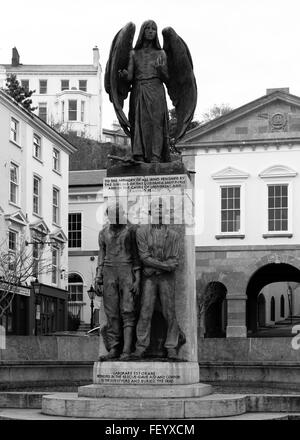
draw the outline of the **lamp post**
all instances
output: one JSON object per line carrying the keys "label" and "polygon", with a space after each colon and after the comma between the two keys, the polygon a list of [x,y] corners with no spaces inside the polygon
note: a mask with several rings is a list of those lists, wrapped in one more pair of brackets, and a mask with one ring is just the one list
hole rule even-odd
{"label": "lamp post", "polygon": [[39,284],[37,277],[35,280],[36,281],[31,282],[31,284],[35,298],[35,335],[37,335],[37,321],[40,320],[40,310],[39,297],[41,286],[40,282]]}
{"label": "lamp post", "polygon": [[89,297],[91,301],[90,308],[91,306],[91,318],[90,327],[92,330],[93,326],[93,319],[94,303],[95,295],[96,293],[94,287],[91,285],[90,289],[87,292]]}

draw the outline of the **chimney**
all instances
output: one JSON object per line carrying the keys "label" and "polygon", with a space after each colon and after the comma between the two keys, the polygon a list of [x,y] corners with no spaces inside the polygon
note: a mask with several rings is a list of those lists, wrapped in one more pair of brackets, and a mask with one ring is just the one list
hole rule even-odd
{"label": "chimney", "polygon": [[99,50],[97,46],[96,45],[93,49],[93,65],[94,67],[98,67],[100,58],[99,54]]}
{"label": "chimney", "polygon": [[19,60],[20,62],[20,57],[18,51],[16,47],[15,46],[12,50],[12,60],[11,65],[15,67],[19,65],[20,64]]}
{"label": "chimney", "polygon": [[273,93],[277,91],[280,91],[284,93],[288,93],[289,95],[289,88],[269,88],[271,89],[266,89],[266,95]]}

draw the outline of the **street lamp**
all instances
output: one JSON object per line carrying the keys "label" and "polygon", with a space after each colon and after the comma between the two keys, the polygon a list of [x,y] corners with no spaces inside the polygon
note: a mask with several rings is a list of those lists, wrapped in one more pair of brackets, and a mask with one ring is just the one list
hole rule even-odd
{"label": "street lamp", "polygon": [[91,306],[90,304],[91,310],[91,318],[90,327],[92,330],[93,326],[93,317],[94,305],[94,301],[96,293],[94,287],[91,285],[90,289],[87,292],[89,297],[91,301]]}
{"label": "street lamp", "polygon": [[40,320],[40,311],[39,296],[41,288],[41,284],[39,282],[37,278],[36,277],[35,281],[31,282],[32,289],[35,296],[35,335],[37,335],[37,321]]}

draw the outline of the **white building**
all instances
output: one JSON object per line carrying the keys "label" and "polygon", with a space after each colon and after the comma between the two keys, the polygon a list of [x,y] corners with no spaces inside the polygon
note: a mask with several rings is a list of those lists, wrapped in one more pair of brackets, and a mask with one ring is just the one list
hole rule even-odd
{"label": "white building", "polygon": [[102,73],[101,66],[99,62],[99,51],[97,47],[93,47],[93,63],[88,65],[29,65],[20,63],[20,57],[16,48],[13,48],[11,64],[4,64],[0,65],[0,88],[5,86],[6,75],[15,74],[22,85],[30,90],[36,90],[32,96],[33,106],[37,107],[36,113],[42,119],[52,126],[68,131],[74,131],[78,134],[95,140],[100,141],[102,137]]}
{"label": "white building", "polygon": [[[52,267],[50,272],[40,274],[37,269],[38,280],[41,284],[38,333],[44,333],[58,328],[65,329],[66,316],[63,307],[66,299],[68,260],[67,234],[68,228],[68,181],[69,155],[77,150],[74,147],[42,120],[19,105],[4,92],[0,91],[0,168],[0,243],[6,243],[12,252],[16,251],[19,245],[27,240],[32,247],[34,255],[38,260],[49,260]],[[30,314],[23,330],[26,334],[32,334],[33,329]],[[28,312],[34,304],[31,297],[30,303],[24,305]],[[50,244],[41,244],[45,241]]]}
{"label": "white building", "polygon": [[[227,336],[245,336],[256,331],[259,324],[258,315],[264,314],[266,324],[288,317],[289,311],[287,292],[287,283],[294,284],[300,282],[300,205],[298,201],[300,194],[300,98],[289,93],[288,89],[270,89],[265,96],[236,109],[223,116],[190,131],[180,145],[188,168],[195,171],[196,198],[195,203],[197,278],[199,298],[203,293],[203,286],[209,287],[218,282],[220,289],[227,292]],[[299,300],[295,300],[292,315],[300,314]],[[271,300],[275,305],[274,319],[270,319]],[[265,304],[257,298],[262,290],[265,295]],[[284,302],[284,317],[280,310],[280,301]],[[279,283],[275,289],[273,283]]]}
{"label": "white building", "polygon": [[[87,291],[94,282],[98,258],[98,236],[99,232],[102,228],[104,200],[103,197],[103,180],[106,176],[106,170],[84,170],[80,171],[70,171],[69,186],[69,226],[68,231],[69,253],[69,309],[75,316],[79,315],[81,322],[90,323],[91,315],[90,302]],[[99,299],[96,298],[94,304],[96,308],[100,307]]]}

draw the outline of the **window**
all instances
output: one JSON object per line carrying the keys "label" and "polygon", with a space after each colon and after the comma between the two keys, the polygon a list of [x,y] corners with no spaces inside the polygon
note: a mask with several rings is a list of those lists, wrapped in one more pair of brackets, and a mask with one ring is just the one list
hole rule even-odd
{"label": "window", "polygon": [[69,90],[69,80],[61,80],[61,91],[68,90]]}
{"label": "window", "polygon": [[63,123],[65,119],[65,103],[66,102],[62,101],[61,106],[61,117]]}
{"label": "window", "polygon": [[68,278],[68,283],[69,301],[83,301],[83,281],[81,277],[79,275],[75,274],[70,274]]}
{"label": "window", "polygon": [[39,215],[41,214],[41,180],[39,177],[35,176],[33,178],[33,213]]}
{"label": "window", "polygon": [[17,235],[18,235],[16,231],[9,230],[9,250],[15,252],[17,249]]}
{"label": "window", "polygon": [[47,92],[47,80],[40,80],[39,83],[39,93],[42,94],[46,94]]}
{"label": "window", "polygon": [[271,321],[275,321],[275,299],[272,295],[270,306],[270,319]]}
{"label": "window", "polygon": [[55,148],[53,148],[53,170],[58,171],[60,170],[60,154],[59,150],[58,150]]}
{"label": "window", "polygon": [[288,184],[277,184],[275,185],[268,185],[268,231],[288,231]]}
{"label": "window", "polygon": [[281,295],[280,302],[280,317],[284,318],[285,316],[285,299],[283,295]]}
{"label": "window", "polygon": [[221,187],[221,232],[240,232],[240,218],[241,214],[240,209],[240,186],[227,186],[225,187]]}
{"label": "window", "polygon": [[81,246],[82,230],[82,220],[81,213],[70,213],[68,219],[68,236],[69,248],[80,248]]}
{"label": "window", "polygon": [[84,118],[85,106],[85,102],[83,101],[81,101],[81,122],[84,122]]}
{"label": "window", "polygon": [[56,249],[52,249],[52,284],[57,284],[58,282],[58,250]]}
{"label": "window", "polygon": [[41,159],[41,137],[35,134],[33,136],[33,156],[38,159]]}
{"label": "window", "polygon": [[19,139],[19,123],[16,119],[12,118],[11,119],[11,124],[10,139],[15,142],[18,143]]}
{"label": "window", "polygon": [[29,91],[29,80],[21,80],[21,85],[24,89],[25,91]]}
{"label": "window", "polygon": [[79,80],[79,90],[84,91],[86,92],[87,90],[87,80]]}
{"label": "window", "polygon": [[38,115],[43,121],[47,122],[47,103],[39,103],[38,106]]}
{"label": "window", "polygon": [[19,200],[19,167],[13,163],[11,163],[10,166],[10,194],[9,198],[10,202],[15,203],[13,204],[18,204]]}
{"label": "window", "polygon": [[52,202],[53,210],[53,215],[52,219],[53,223],[58,224],[59,224],[59,191],[57,188],[53,188],[53,204]]}
{"label": "window", "polygon": [[69,100],[69,121],[76,121],[77,119],[77,101],[75,100]]}

